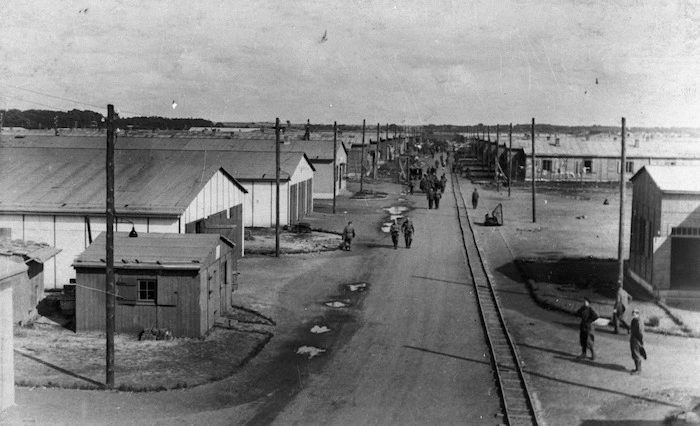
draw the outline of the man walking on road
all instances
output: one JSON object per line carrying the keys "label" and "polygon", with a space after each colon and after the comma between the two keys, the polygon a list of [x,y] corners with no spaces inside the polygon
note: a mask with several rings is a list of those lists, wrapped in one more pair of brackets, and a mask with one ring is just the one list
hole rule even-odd
{"label": "man walking on road", "polygon": [[472,194],[472,201],[473,209],[476,209],[478,204],[479,196],[479,194],[476,187],[474,190]]}
{"label": "man walking on road", "polygon": [[352,221],[349,221],[347,226],[344,228],[343,233],[344,243],[344,247],[346,251],[351,251],[351,247],[352,241],[356,234],[355,233],[354,226],[352,225]]}
{"label": "man walking on road", "polygon": [[395,219],[390,227],[390,232],[394,248],[395,249],[399,248],[398,247],[400,228],[397,222],[397,219]]}
{"label": "man walking on road", "polygon": [[644,338],[644,324],[640,317],[640,311],[637,309],[633,309],[633,317],[630,326],[630,345],[631,355],[635,365],[635,369],[630,373],[634,375],[640,374],[642,370],[642,359],[646,359],[647,357],[643,342]]}
{"label": "man walking on road", "polygon": [[595,361],[594,339],[595,326],[594,322],[600,317],[590,305],[590,300],[584,297],[584,305],[575,313],[581,318],[580,329],[580,343],[582,350],[581,355],[577,358],[585,358],[587,354],[587,350],[589,349],[591,353],[591,359]]}
{"label": "man walking on road", "polygon": [[404,235],[405,243],[406,248],[411,248],[412,240],[413,239],[414,227],[412,222],[409,217],[407,217],[402,225],[402,230]]}

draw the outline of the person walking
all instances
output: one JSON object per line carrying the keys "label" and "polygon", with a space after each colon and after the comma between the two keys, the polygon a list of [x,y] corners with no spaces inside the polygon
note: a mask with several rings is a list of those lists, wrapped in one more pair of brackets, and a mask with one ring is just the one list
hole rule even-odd
{"label": "person walking", "polygon": [[390,227],[390,232],[394,248],[395,249],[399,248],[398,247],[398,243],[399,239],[400,228],[397,222],[397,219],[395,219]]}
{"label": "person walking", "polygon": [[476,209],[478,205],[479,198],[479,194],[476,187],[474,190],[472,194],[472,201],[473,209]]}
{"label": "person walking", "polygon": [[414,228],[413,224],[410,218],[406,216],[406,218],[402,225],[402,229],[404,236],[405,244],[406,248],[411,248],[412,240],[413,240]]}
{"label": "person walking", "polygon": [[434,188],[428,188],[427,191],[428,209],[433,209],[434,204],[435,200],[435,191],[432,189]]}
{"label": "person walking", "polygon": [[595,310],[590,305],[590,300],[584,297],[583,305],[576,313],[577,316],[581,318],[580,327],[580,343],[582,351],[578,358],[585,358],[587,354],[587,350],[590,350],[591,354],[591,359],[595,361],[594,339],[595,341],[595,325],[594,323],[599,317]]}
{"label": "person walking", "polygon": [[644,346],[644,324],[640,316],[640,312],[638,309],[634,309],[632,313],[632,318],[630,326],[630,345],[631,355],[635,365],[635,369],[631,371],[631,374],[636,375],[641,373],[642,369],[642,359],[647,360],[647,355]]}
{"label": "person walking", "polygon": [[442,194],[440,190],[436,190],[434,193],[434,199],[435,209],[439,209],[440,200],[442,196]]}
{"label": "person walking", "polygon": [[627,320],[628,315],[625,314],[628,310],[628,306],[632,299],[631,295],[623,289],[623,285],[621,281],[618,281],[618,289],[612,317],[612,323],[615,334],[619,334],[619,327],[621,322],[628,330],[628,335],[630,332],[630,326]]}
{"label": "person walking", "polygon": [[347,226],[345,227],[343,231],[344,243],[344,247],[346,251],[351,251],[352,240],[356,235],[352,221],[349,221]]}
{"label": "person walking", "polygon": [[440,180],[441,186],[441,192],[444,193],[446,186],[447,179],[446,178],[444,172],[441,176]]}

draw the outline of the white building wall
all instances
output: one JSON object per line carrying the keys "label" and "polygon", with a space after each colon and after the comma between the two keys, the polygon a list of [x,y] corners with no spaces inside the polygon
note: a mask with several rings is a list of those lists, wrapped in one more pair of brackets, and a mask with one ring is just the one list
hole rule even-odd
{"label": "white building wall", "polygon": [[184,224],[205,218],[215,213],[225,210],[228,212],[230,208],[245,202],[243,192],[220,171],[218,171],[207,183],[187,208],[182,218],[182,232],[184,232]]}
{"label": "white building wall", "polygon": [[[75,272],[71,265],[76,257],[89,246],[91,233],[93,241],[102,232],[106,231],[105,216],[90,217],[90,234],[88,232],[85,216],[65,215],[23,215],[0,215],[0,228],[12,228],[12,239],[30,240],[47,244],[62,250],[57,255],[44,263],[44,281],[45,289],[61,288],[75,277]],[[135,230],[140,233],[157,232],[165,232],[178,233],[178,220],[171,218],[134,218],[119,216],[115,228],[115,232],[130,232],[133,225],[127,221],[133,222]]]}
{"label": "white building wall", "polygon": [[[264,181],[247,182],[243,181],[242,184],[248,192],[245,196],[244,209],[244,227],[270,227],[275,225],[276,217],[276,196],[275,183]],[[289,222],[289,182],[280,182],[280,225],[287,225]]]}

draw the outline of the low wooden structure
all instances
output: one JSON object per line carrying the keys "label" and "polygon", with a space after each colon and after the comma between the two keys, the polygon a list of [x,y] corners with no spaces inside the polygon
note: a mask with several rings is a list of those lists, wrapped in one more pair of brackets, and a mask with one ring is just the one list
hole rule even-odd
{"label": "low wooden structure", "polygon": [[[175,337],[201,338],[214,324],[215,320],[231,306],[232,293],[235,288],[233,277],[234,251],[235,244],[226,238],[216,234],[180,234],[150,233],[131,238],[126,232],[115,233],[114,243],[115,279],[117,292],[116,319],[116,331],[136,334],[144,329],[158,328],[170,330]],[[105,252],[106,234],[102,233],[84,252],[77,257],[73,265],[76,271],[76,331],[105,330]]]}
{"label": "low wooden structure", "polygon": [[5,258],[27,266],[27,273],[20,279],[14,280],[13,297],[13,304],[14,308],[13,323],[18,324],[26,323],[37,315],[37,306],[44,293],[44,263],[62,251],[43,243],[37,243],[32,241],[14,240],[7,238],[0,238],[0,258]]}
{"label": "low wooden structure", "polygon": [[14,404],[14,371],[13,338],[13,288],[17,282],[26,278],[27,265],[11,261],[10,259],[0,258],[0,410],[6,409]]}

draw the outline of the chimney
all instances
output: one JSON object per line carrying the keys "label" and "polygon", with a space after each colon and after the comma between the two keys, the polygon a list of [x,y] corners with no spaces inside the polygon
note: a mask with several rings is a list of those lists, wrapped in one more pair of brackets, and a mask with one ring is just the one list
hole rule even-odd
{"label": "chimney", "polygon": [[559,147],[560,145],[560,139],[561,138],[557,137],[555,139],[555,146]]}
{"label": "chimney", "polygon": [[637,138],[635,138],[634,145],[635,148],[639,148],[640,140]]}

